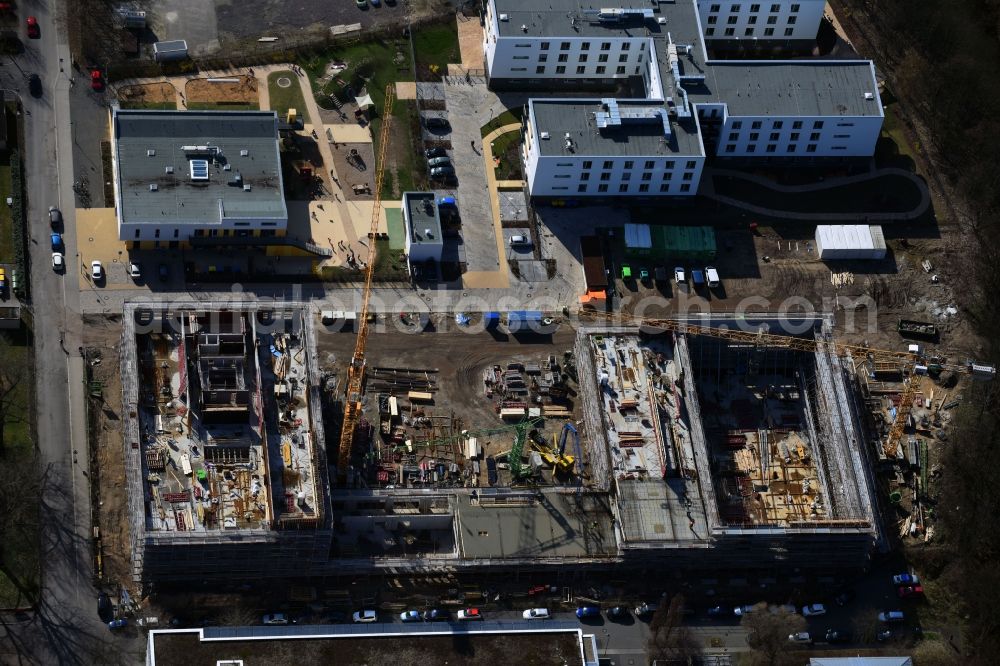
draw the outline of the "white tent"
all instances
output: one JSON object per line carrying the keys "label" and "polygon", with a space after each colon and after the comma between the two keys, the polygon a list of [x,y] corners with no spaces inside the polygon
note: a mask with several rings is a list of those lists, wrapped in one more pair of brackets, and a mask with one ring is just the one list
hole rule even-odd
{"label": "white tent", "polygon": [[355,102],[360,110],[364,110],[374,105],[372,98],[367,94],[355,98]]}
{"label": "white tent", "polygon": [[821,225],[816,228],[815,236],[817,251],[820,259],[827,260],[866,259],[881,259],[885,257],[886,247],[881,227],[864,225]]}

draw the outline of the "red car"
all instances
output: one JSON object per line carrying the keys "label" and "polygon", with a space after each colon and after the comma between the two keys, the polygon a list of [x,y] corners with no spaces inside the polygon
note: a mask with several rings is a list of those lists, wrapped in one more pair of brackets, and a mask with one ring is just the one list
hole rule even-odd
{"label": "red car", "polygon": [[903,586],[898,588],[898,596],[901,598],[905,598],[918,597],[923,595],[923,588],[919,584],[914,586]]}
{"label": "red car", "polygon": [[40,29],[36,17],[32,16],[28,16],[26,20],[27,30],[27,36],[32,39],[36,39],[40,38]]}
{"label": "red car", "polygon": [[104,89],[104,84],[102,76],[100,70],[92,70],[90,74],[91,80],[91,86],[92,90],[96,91],[100,91]]}

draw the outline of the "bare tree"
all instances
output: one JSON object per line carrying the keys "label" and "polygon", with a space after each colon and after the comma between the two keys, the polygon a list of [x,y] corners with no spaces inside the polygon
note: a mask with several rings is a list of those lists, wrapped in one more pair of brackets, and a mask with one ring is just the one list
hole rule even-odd
{"label": "bare tree", "polygon": [[8,427],[15,424],[24,424],[28,415],[28,391],[32,375],[29,355],[26,347],[12,344],[5,335],[0,335],[0,458],[7,453],[7,443]]}
{"label": "bare tree", "polygon": [[667,606],[661,605],[654,614],[650,622],[650,636],[648,640],[648,653],[653,659],[671,662],[690,663],[700,654],[701,647],[687,626],[683,624],[684,597],[680,594],[676,594]]}
{"label": "bare tree", "polygon": [[740,624],[748,633],[748,642],[753,651],[752,663],[770,666],[779,666],[789,660],[789,651],[795,645],[789,639],[789,635],[804,631],[807,623],[803,617],[782,607],[769,607],[763,602],[753,607],[752,611],[744,615]]}
{"label": "bare tree", "polygon": [[36,455],[21,455],[0,465],[0,541],[5,545],[0,550],[0,573],[7,578],[18,591],[21,604],[34,604],[38,597],[38,535],[40,530],[39,509],[39,499],[42,495],[43,478]]}

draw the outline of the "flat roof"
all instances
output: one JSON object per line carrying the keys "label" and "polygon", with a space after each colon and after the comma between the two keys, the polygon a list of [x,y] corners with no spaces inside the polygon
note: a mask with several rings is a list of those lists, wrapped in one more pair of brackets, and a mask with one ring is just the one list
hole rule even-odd
{"label": "flat roof", "polygon": [[407,231],[409,235],[411,244],[429,244],[438,245],[442,243],[442,233],[439,213],[436,200],[436,195],[432,192],[403,192],[403,200],[407,213],[407,217],[410,223]]}
{"label": "flat roof", "polygon": [[[666,137],[662,120],[658,118],[636,122],[625,122],[621,125],[598,128],[596,114],[602,111],[601,100],[544,100],[532,99],[529,104],[537,135],[547,131],[551,138],[538,140],[542,156],[679,156],[704,156],[694,120],[686,121],[669,120],[670,134]],[[619,109],[665,109],[664,105],[651,101],[625,102],[618,100]],[[573,142],[572,149],[567,147],[565,137],[568,132]]]}
{"label": "flat roof", "polygon": [[[660,32],[663,27],[656,20],[656,5],[648,0],[615,0],[611,2],[589,2],[585,0],[547,0],[543,3],[527,3],[523,0],[495,0],[496,16],[501,36],[534,36],[572,37],[601,36],[614,37],[625,31],[647,30],[651,32]],[[600,20],[599,15],[604,7],[638,10],[634,13],[627,13],[618,20]],[[508,17],[507,21],[500,20],[501,14]],[[648,13],[643,17],[642,10]]]}
{"label": "flat roof", "polygon": [[283,228],[287,223],[287,210],[284,199],[277,131],[278,117],[274,111],[188,111],[115,109],[114,114],[114,149],[116,157],[120,222],[126,224],[218,225],[224,220],[255,219],[273,219]]}
{"label": "flat roof", "polygon": [[706,83],[704,87],[698,86],[685,87],[693,103],[714,102],[727,104],[729,116],[881,116],[882,112],[871,62],[864,61],[824,62],[806,61],[753,62],[725,61],[710,63],[706,70]]}

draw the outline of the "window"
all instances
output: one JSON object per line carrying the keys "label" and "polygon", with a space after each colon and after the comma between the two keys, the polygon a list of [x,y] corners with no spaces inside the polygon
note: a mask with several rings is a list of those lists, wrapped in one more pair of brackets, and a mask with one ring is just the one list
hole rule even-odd
{"label": "window", "polygon": [[682,184],[680,188],[681,193],[682,192],[689,192],[691,186],[688,184]]}
{"label": "window", "polygon": [[611,48],[611,43],[609,42],[603,42],[601,45],[601,50],[604,51],[609,51]]}
{"label": "window", "polygon": [[628,42],[623,42],[621,45],[621,50],[626,51],[630,50],[630,43]]}
{"label": "window", "polygon": [[647,184],[640,184],[639,187],[639,192],[643,192],[644,193],[649,191],[649,185]]}
{"label": "window", "polygon": [[734,25],[736,24],[738,20],[738,16],[729,16],[727,20],[727,24],[730,25]]}
{"label": "window", "polygon": [[625,181],[630,181],[631,179],[631,172],[624,172],[622,175],[622,180]]}
{"label": "window", "polygon": [[620,54],[619,58],[619,62],[627,62],[628,60],[628,54]]}
{"label": "window", "polygon": [[598,192],[604,193],[603,192],[608,192],[608,185],[606,184],[599,184],[598,188]]}
{"label": "window", "polygon": [[521,67],[519,68],[511,68],[511,71],[518,72],[523,72],[527,71],[527,68]]}
{"label": "window", "polygon": [[597,66],[596,69],[596,73],[599,74],[604,74],[606,70],[606,66]]}
{"label": "window", "polygon": [[768,144],[766,148],[766,152],[770,153],[774,153],[776,150],[776,145],[774,144]]}
{"label": "window", "polygon": [[564,191],[568,190],[568,187],[562,186],[558,187],[554,187],[551,189],[559,191]]}
{"label": "window", "polygon": [[720,5],[718,4],[712,4],[710,7],[710,12],[719,12],[720,10]]}
{"label": "window", "polygon": [[543,53],[544,54],[539,54],[538,58],[538,62],[543,63],[547,62],[547,54]]}
{"label": "window", "polygon": [[755,152],[755,144],[748,144],[746,150],[746,152],[751,153]]}
{"label": "window", "polygon": [[590,49],[590,42],[583,42],[581,45],[581,50],[586,51]]}
{"label": "window", "polygon": [[548,42],[541,42],[540,47],[541,50],[548,50],[550,47],[550,43]]}
{"label": "window", "polygon": [[140,231],[141,230],[137,229],[135,231],[135,238],[138,239],[140,235]]}
{"label": "window", "polygon": [[693,172],[684,172],[682,180],[685,181],[692,181],[693,179]]}
{"label": "window", "polygon": [[846,146],[833,146],[832,149],[835,150],[846,150]]}
{"label": "window", "polygon": [[800,5],[798,4],[792,4],[789,10],[793,13],[797,13],[800,9]]}
{"label": "window", "polygon": [[790,135],[790,139],[791,141],[795,141],[799,140],[800,136],[800,132],[792,132]]}
{"label": "window", "polygon": [[695,169],[697,166],[697,162],[693,160],[687,161],[685,169]]}
{"label": "window", "polygon": [[613,161],[609,160],[607,160],[603,162],[603,169],[608,170],[612,169],[613,167]]}
{"label": "window", "polygon": [[780,5],[778,4],[771,4],[770,9],[771,12],[775,13],[780,11]]}
{"label": "window", "polygon": [[790,25],[794,25],[796,22],[797,17],[795,16],[789,16],[787,19],[787,24]]}
{"label": "window", "polygon": [[530,48],[532,44],[528,43],[520,43],[515,45],[516,48]]}
{"label": "window", "polygon": [[759,12],[760,8],[760,4],[751,4],[750,7],[750,12],[755,13],[755,12]]}
{"label": "window", "polygon": [[759,133],[755,132],[751,132],[749,135],[749,140],[752,141],[757,141],[759,138]]}
{"label": "window", "polygon": [[536,66],[536,74],[544,74],[546,69],[545,66]]}
{"label": "window", "polygon": [[728,153],[734,153],[736,148],[736,144],[727,144],[725,148],[725,152]]}
{"label": "window", "polygon": [[630,169],[634,168],[634,161],[630,160],[628,160],[624,162],[624,169]]}
{"label": "window", "polygon": [[821,121],[814,121],[813,125],[813,129],[819,130],[823,128],[825,122]]}
{"label": "window", "polygon": [[715,32],[715,28],[711,27],[705,29],[705,35],[708,36],[714,36]]}
{"label": "window", "polygon": [[645,169],[651,169],[655,168],[655,161],[653,160],[646,160],[644,166]]}
{"label": "window", "polygon": [[616,73],[620,75],[624,74],[626,73],[626,69],[624,66],[620,66],[616,68]]}
{"label": "window", "polygon": [[585,193],[587,190],[587,185],[585,184],[579,184],[578,187],[578,193]]}
{"label": "window", "polygon": [[752,121],[751,129],[757,130],[761,129],[762,125],[762,121]]}
{"label": "window", "polygon": [[734,121],[732,124],[732,129],[735,130],[740,130],[742,126],[742,122],[740,121]]}
{"label": "window", "polygon": [[652,173],[650,172],[644,172],[640,178],[644,181],[650,181],[652,178]]}
{"label": "window", "polygon": [[835,139],[846,139],[850,138],[850,135],[846,134],[837,134],[832,137]]}
{"label": "window", "polygon": [[757,15],[753,15],[748,18],[748,24],[751,25],[755,25],[757,22]]}
{"label": "window", "polygon": [[783,34],[787,37],[788,36],[792,36],[794,32],[794,28],[786,28]]}
{"label": "window", "polygon": [[592,168],[592,161],[587,160],[589,161],[584,161],[582,164],[582,168],[586,170],[588,170]]}
{"label": "window", "polygon": [[788,153],[794,153],[796,150],[796,146],[795,144],[791,144],[787,146],[786,151]]}
{"label": "window", "polygon": [[737,13],[741,11],[741,6],[738,4],[735,4],[731,5],[730,11],[734,13]]}
{"label": "window", "polygon": [[659,190],[662,194],[669,191],[669,184],[661,184]]}
{"label": "window", "polygon": [[733,28],[726,28],[724,34],[726,36],[733,36],[735,33],[735,29]]}
{"label": "window", "polygon": [[814,132],[810,134],[810,136],[809,140],[812,141],[818,141],[820,138],[820,133],[818,132]]}
{"label": "window", "polygon": [[158,227],[155,231],[154,237],[156,238],[160,238],[160,230]]}
{"label": "window", "polygon": [[582,172],[580,175],[580,180],[583,181],[589,181],[590,176],[590,172]]}
{"label": "window", "polygon": [[672,172],[664,172],[662,176],[662,180],[667,181],[671,180],[672,178]]}
{"label": "window", "polygon": [[793,121],[793,129],[801,129],[803,125],[803,121]]}
{"label": "window", "polygon": [[570,42],[561,42],[560,46],[560,50],[565,51],[570,49]]}
{"label": "window", "polygon": [[779,133],[777,132],[772,132],[771,134],[770,132],[769,140],[772,141],[777,141],[779,138]]}
{"label": "window", "polygon": [[773,121],[772,125],[773,129],[778,130],[782,129],[783,125],[783,121],[777,120]]}
{"label": "window", "polygon": [[563,63],[567,62],[568,60],[568,54],[559,54],[558,57],[558,62]]}
{"label": "window", "polygon": [[764,31],[765,36],[773,36],[774,32],[774,28],[765,28],[765,33]]}
{"label": "window", "polygon": [[582,63],[586,63],[588,58],[587,54],[580,54],[578,58],[578,62]]}
{"label": "window", "polygon": [[606,54],[599,54],[599,58],[598,62],[603,63],[609,62],[608,61],[608,55]]}
{"label": "window", "polygon": [[586,68],[585,66],[581,65],[576,67],[576,74],[581,75],[585,74]]}
{"label": "window", "polygon": [[817,145],[815,144],[808,144],[807,147],[807,152],[812,153],[816,152]]}
{"label": "window", "polygon": [[708,19],[708,23],[709,25],[713,25],[717,23],[717,16],[709,16]]}
{"label": "window", "polygon": [[669,169],[673,169],[675,166],[675,161],[671,160],[669,160],[665,162],[664,168]]}
{"label": "window", "polygon": [[729,141],[738,141],[739,139],[739,133],[737,132],[731,132],[729,135]]}
{"label": "window", "polygon": [[626,193],[628,190],[628,185],[629,184],[623,183],[619,185],[619,190],[617,190],[621,193]]}
{"label": "window", "polygon": [[836,127],[853,127],[855,123],[851,122],[846,122],[842,123],[837,123]]}
{"label": "window", "polygon": [[775,25],[777,22],[777,16],[768,16],[767,20],[767,24],[770,25]]}
{"label": "window", "polygon": [[610,179],[610,172],[602,172],[600,176],[600,180],[603,181],[609,181]]}
{"label": "window", "polygon": [[514,56],[513,59],[520,60],[525,60],[529,59],[529,56],[525,56]]}
{"label": "window", "polygon": [[753,36],[754,32],[754,28],[750,27],[749,27],[745,29],[745,36]]}
{"label": "window", "polygon": [[645,42],[641,42],[640,45],[640,51],[644,51],[646,46],[646,44]]}
{"label": "window", "polygon": [[556,73],[559,74],[564,74],[566,69],[565,66],[557,66],[556,69]]}

